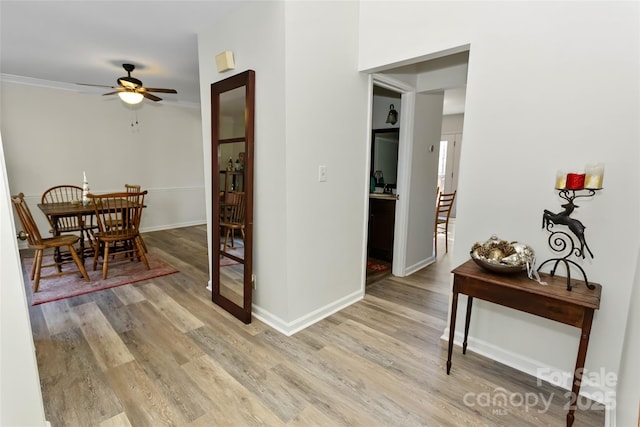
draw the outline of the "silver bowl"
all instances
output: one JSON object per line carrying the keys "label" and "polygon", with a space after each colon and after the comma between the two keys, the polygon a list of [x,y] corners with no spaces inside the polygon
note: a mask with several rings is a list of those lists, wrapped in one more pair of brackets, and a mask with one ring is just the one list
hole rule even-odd
{"label": "silver bowl", "polygon": [[484,258],[479,256],[472,250],[470,253],[471,258],[476,264],[485,269],[489,271],[501,274],[512,274],[517,273],[522,271],[526,271],[526,264],[516,265],[511,265],[494,262],[492,262]]}

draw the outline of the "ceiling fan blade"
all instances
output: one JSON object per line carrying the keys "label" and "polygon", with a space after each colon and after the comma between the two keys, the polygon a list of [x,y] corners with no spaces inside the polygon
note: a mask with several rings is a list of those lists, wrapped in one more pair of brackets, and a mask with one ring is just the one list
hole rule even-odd
{"label": "ceiling fan blade", "polygon": [[149,92],[169,93],[172,93],[177,94],[177,91],[174,89],[155,88],[149,88],[145,87],[144,89]]}
{"label": "ceiling fan blade", "polygon": [[115,91],[103,94],[102,96],[112,95],[116,94],[123,91],[118,90],[116,91]]}
{"label": "ceiling fan blade", "polygon": [[141,93],[144,97],[153,101],[159,101],[163,99],[156,96],[145,91],[140,91],[137,93]]}
{"label": "ceiling fan blade", "polygon": [[115,89],[118,87],[105,85],[90,84],[80,83],[75,83],[78,85],[89,86],[96,87],[111,88]]}

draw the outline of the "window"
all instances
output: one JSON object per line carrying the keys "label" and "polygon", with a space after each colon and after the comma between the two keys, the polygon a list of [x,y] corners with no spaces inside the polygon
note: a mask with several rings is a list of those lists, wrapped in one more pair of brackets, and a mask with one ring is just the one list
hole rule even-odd
{"label": "window", "polygon": [[445,178],[447,161],[447,157],[448,141],[444,140],[440,142],[439,156],[438,173],[438,187],[442,193],[444,192],[445,186]]}

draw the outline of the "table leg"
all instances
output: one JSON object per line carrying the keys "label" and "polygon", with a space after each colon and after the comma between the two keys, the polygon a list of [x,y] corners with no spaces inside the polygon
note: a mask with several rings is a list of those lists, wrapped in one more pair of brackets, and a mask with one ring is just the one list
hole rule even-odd
{"label": "table leg", "polygon": [[458,292],[454,291],[453,294],[452,304],[451,311],[451,318],[449,328],[450,329],[449,333],[448,352],[448,356],[446,366],[447,375],[449,375],[451,368],[451,362],[452,352],[454,340],[455,331],[456,317],[458,297]]}
{"label": "table leg", "polygon": [[473,297],[469,296],[468,295],[467,302],[465,326],[464,336],[463,347],[463,354],[466,354],[467,342],[467,340],[469,329],[471,313],[472,311]]}
{"label": "table leg", "polygon": [[78,216],[77,220],[80,227],[80,235],[79,244],[80,250],[79,250],[81,262],[84,266],[85,256],[85,247],[84,243],[85,235],[85,228],[84,219],[83,215],[78,215]]}
{"label": "table leg", "polygon": [[[58,219],[55,217],[47,215],[47,218],[52,226],[51,233],[53,237],[59,236],[58,225]],[[62,260],[61,252],[59,247],[55,247],[53,257],[55,263],[57,264],[56,267],[59,273],[62,270],[59,264]]]}
{"label": "table leg", "polygon": [[579,397],[579,393],[587,351],[594,310],[592,309],[585,309],[577,358],[574,372],[572,388],[570,398],[570,402],[569,411],[567,415],[566,422],[567,427],[571,427],[574,421],[574,415]]}

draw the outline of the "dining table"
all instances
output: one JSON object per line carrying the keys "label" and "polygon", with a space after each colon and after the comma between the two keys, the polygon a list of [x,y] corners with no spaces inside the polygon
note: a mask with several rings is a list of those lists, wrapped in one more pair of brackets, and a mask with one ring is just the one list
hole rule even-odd
{"label": "dining table", "polygon": [[[81,201],[41,203],[36,206],[48,217],[53,225],[52,234],[56,236],[61,234],[58,224],[60,219],[66,217],[76,217],[81,230],[81,237],[79,241],[80,249],[79,254],[83,262],[86,257],[93,256],[94,248],[94,244],[93,231],[97,229],[97,224],[94,220],[96,212],[93,202],[85,203]],[[90,243],[90,247],[85,248],[85,237]],[[98,212],[104,211],[98,205]]]}

